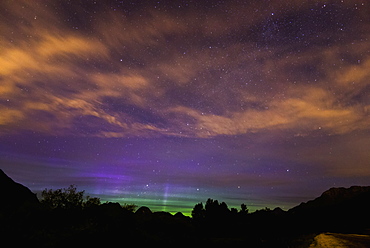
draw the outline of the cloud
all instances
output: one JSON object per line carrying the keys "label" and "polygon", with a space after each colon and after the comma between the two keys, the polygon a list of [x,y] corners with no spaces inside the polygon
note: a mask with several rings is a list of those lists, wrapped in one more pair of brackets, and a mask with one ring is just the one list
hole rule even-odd
{"label": "cloud", "polygon": [[[156,135],[196,137],[210,137],[222,135],[232,135],[279,130],[287,130],[296,135],[303,135],[319,129],[329,134],[341,134],[367,129],[369,125],[368,77],[369,59],[365,54],[368,48],[367,42],[359,41],[357,47],[351,47],[346,39],[343,44],[333,43],[329,47],[317,42],[310,46],[305,42],[316,40],[314,35],[294,42],[297,51],[284,44],[262,44],[257,32],[264,24],[267,17],[283,31],[293,35],[295,26],[289,27],[285,25],[289,19],[299,21],[309,17],[304,5],[294,1],[295,13],[287,11],[279,19],[271,14],[285,9],[278,6],[271,6],[271,11],[260,12],[261,6],[256,2],[252,8],[231,4],[226,8],[216,8],[205,17],[201,15],[202,5],[182,12],[168,12],[155,10],[139,11],[125,16],[111,9],[104,14],[97,11],[95,19],[75,21],[70,26],[60,21],[65,13],[54,14],[52,5],[28,5],[33,11],[26,11],[20,6],[28,3],[8,6],[15,13],[9,17],[24,16],[16,24],[12,42],[0,42],[1,47],[5,52],[0,59],[0,96],[3,113],[0,123],[8,129],[20,130],[30,128],[45,132],[69,132],[75,134],[76,126],[81,124],[81,117],[100,119],[87,127],[96,130],[88,135],[123,137],[130,134],[139,136]],[[251,22],[242,16],[243,11],[258,16]],[[317,28],[315,35],[320,36],[326,29]],[[301,17],[294,19],[297,12],[302,13]],[[72,28],[77,25],[81,27],[81,31]],[[350,24],[351,17],[344,20]],[[6,34],[12,32],[5,28]]]}
{"label": "cloud", "polygon": [[1,113],[0,120],[0,124],[1,126],[5,126],[10,124],[14,124],[23,119],[23,114],[21,111],[4,108],[0,108]]}
{"label": "cloud", "polygon": [[336,98],[331,93],[319,88],[302,86],[298,89],[292,90],[284,100],[273,100],[267,103],[265,109],[260,110],[250,109],[240,112],[233,112],[226,116],[207,114],[187,108],[179,107],[172,109],[173,112],[190,116],[197,121],[193,132],[202,137],[209,137],[217,135],[236,135],[267,130],[290,130],[295,134],[315,131],[316,130],[324,130],[328,134],[338,134],[351,132],[355,130],[360,130],[367,129],[370,120],[363,112],[361,108],[341,105],[336,103]]}

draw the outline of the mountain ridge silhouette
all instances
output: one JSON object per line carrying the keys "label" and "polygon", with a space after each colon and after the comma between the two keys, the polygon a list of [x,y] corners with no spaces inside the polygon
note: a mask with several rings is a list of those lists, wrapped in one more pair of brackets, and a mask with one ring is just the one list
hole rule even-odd
{"label": "mountain ridge silhouette", "polygon": [[25,186],[21,184],[16,182],[7,175],[4,171],[0,169],[0,195],[2,199],[0,205],[0,209],[4,210],[5,209],[12,209],[17,208],[23,205],[38,205],[39,201],[36,195],[30,189]]}
{"label": "mountain ridge silhouette", "polygon": [[324,191],[320,196],[312,200],[305,202],[300,203],[299,205],[292,208],[287,211],[292,213],[300,211],[310,209],[312,210],[316,208],[318,209],[320,208],[329,207],[334,205],[338,205],[345,204],[349,201],[358,200],[363,198],[363,200],[367,200],[368,197],[370,197],[370,186],[352,186],[348,188],[340,187],[333,187],[328,190]]}

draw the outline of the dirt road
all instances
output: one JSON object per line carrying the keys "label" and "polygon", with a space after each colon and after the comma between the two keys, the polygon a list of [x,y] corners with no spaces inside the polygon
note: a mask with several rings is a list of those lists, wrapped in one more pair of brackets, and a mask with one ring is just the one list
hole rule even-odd
{"label": "dirt road", "polygon": [[347,234],[325,233],[318,235],[314,238],[314,242],[310,245],[310,248],[365,248],[370,248],[370,237],[369,235]]}

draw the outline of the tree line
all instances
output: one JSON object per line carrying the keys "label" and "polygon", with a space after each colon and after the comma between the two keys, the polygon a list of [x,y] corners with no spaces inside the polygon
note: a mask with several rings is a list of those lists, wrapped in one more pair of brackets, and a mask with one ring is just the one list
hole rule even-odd
{"label": "tree line", "polygon": [[[40,203],[49,209],[62,209],[66,210],[77,209],[84,209],[92,207],[101,205],[101,199],[97,197],[90,197],[88,194],[85,198],[85,190],[78,191],[76,185],[71,185],[67,188],[63,188],[54,190],[52,189],[44,189],[41,193],[41,198]],[[250,213],[245,203],[241,204],[240,210],[233,208],[229,209],[229,208],[225,202],[220,202],[214,199],[208,198],[204,206],[202,202],[195,205],[191,213],[192,218],[197,221],[205,219],[219,218],[221,216],[230,214],[233,215],[237,214],[241,215]],[[121,207],[134,213],[138,206],[134,204],[128,204],[124,203]]]}
{"label": "tree line", "polygon": [[[84,198],[85,190],[78,191],[76,185],[71,185],[67,188],[63,188],[55,190],[51,189],[44,189],[41,193],[41,199],[40,203],[49,209],[62,209],[66,210],[81,209],[91,208],[92,207],[101,205],[101,200],[97,197],[91,197],[88,195]],[[137,205],[133,204],[122,204],[121,207],[132,212],[136,211]]]}

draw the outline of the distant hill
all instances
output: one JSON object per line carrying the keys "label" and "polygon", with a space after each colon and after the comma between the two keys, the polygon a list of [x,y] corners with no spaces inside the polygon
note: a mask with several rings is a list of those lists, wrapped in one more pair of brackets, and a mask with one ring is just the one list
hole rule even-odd
{"label": "distant hill", "polygon": [[305,203],[301,203],[301,204],[289,210],[290,213],[297,213],[305,211],[312,211],[321,210],[325,208],[336,207],[343,205],[350,204],[354,201],[356,202],[360,202],[364,204],[370,204],[370,186],[353,186],[349,188],[342,188],[344,187],[336,188],[332,188],[322,193],[320,197],[316,198]]}
{"label": "distant hill", "polygon": [[295,222],[300,222],[307,223],[307,225],[315,226],[323,231],[356,231],[369,226],[370,220],[370,186],[353,186],[349,188],[331,188],[323,193],[315,199],[299,205],[289,210],[288,212],[295,220]]}
{"label": "distant hill", "polygon": [[9,177],[0,169],[0,211],[13,211],[23,206],[38,205],[39,203],[36,194],[32,193],[28,188],[19,183],[15,182]]}

